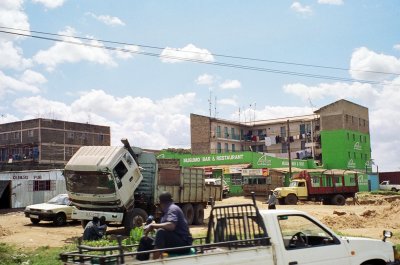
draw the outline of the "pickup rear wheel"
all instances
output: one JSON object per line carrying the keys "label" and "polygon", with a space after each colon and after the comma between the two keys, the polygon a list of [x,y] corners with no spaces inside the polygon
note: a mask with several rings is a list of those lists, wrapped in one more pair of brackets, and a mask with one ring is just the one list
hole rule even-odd
{"label": "pickup rear wheel", "polygon": [[188,225],[191,225],[193,221],[194,217],[194,210],[192,204],[188,203],[186,204],[184,204],[182,208],[183,213],[187,221]]}
{"label": "pickup rear wheel", "polygon": [[297,196],[293,194],[288,194],[285,199],[285,204],[290,205],[296,205],[298,200]]}
{"label": "pickup rear wheel", "polygon": [[62,226],[66,224],[66,217],[65,213],[61,212],[59,213],[57,213],[53,221],[53,224],[56,226]]}
{"label": "pickup rear wheel", "polygon": [[332,204],[335,205],[345,205],[346,199],[343,195],[339,194],[335,195],[332,199]]}
{"label": "pickup rear wheel", "polygon": [[394,186],[391,190],[391,191],[396,192],[398,191]]}
{"label": "pickup rear wheel", "polygon": [[196,225],[202,225],[204,222],[204,208],[203,204],[196,204],[194,207],[194,215],[193,224]]}

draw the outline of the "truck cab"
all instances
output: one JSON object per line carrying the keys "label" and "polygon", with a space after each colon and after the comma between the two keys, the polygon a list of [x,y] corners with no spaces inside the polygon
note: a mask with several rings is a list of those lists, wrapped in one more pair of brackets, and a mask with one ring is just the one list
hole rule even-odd
{"label": "truck cab", "polygon": [[278,200],[280,204],[289,204],[291,205],[296,204],[298,199],[307,199],[308,196],[307,185],[306,181],[303,179],[295,179],[290,182],[290,183],[288,187],[281,187],[274,189],[274,193]]}

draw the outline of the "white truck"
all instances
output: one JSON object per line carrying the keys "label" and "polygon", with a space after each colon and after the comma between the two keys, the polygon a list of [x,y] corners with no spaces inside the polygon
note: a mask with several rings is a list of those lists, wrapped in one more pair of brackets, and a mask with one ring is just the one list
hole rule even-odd
{"label": "white truck", "polygon": [[157,215],[156,207],[159,193],[169,191],[172,195],[175,203],[181,207],[189,224],[203,224],[204,211],[211,196],[215,200],[221,200],[221,188],[217,186],[211,186],[205,185],[205,175],[203,169],[193,168],[180,168],[178,160],[165,159],[157,160],[154,153],[143,152],[139,147],[133,150],[126,139],[122,139],[124,146],[85,146],[80,148],[69,161],[64,170],[67,191],[72,204],[77,208],[72,211],[72,219],[81,220],[83,226],[95,216],[99,217],[104,216],[110,225],[123,225],[128,235],[132,228],[144,222],[149,214]]}
{"label": "white truck", "polygon": [[385,180],[387,181],[382,181],[379,186],[380,190],[385,190],[397,192],[400,191],[400,185],[398,184],[391,184],[389,180]]}
{"label": "white truck", "polygon": [[[124,252],[125,248],[121,245],[112,247],[95,248],[81,245],[78,246],[78,251],[60,254],[60,259],[66,264],[90,264],[95,261],[100,263],[115,262],[112,264],[124,264],[193,265],[260,265],[293,265],[297,264],[310,265],[369,265],[400,264],[398,255],[392,243],[386,241],[386,238],[391,237],[391,232],[385,230],[383,240],[352,237],[341,237],[316,219],[303,212],[295,210],[268,210],[258,211],[253,196],[253,203],[227,206],[214,206],[211,212],[205,242],[191,246],[191,254],[178,256],[171,254],[160,260],[137,261],[135,257],[139,252]],[[115,250],[114,254],[94,256],[95,251],[103,252]],[[166,253],[174,249],[158,250]]]}

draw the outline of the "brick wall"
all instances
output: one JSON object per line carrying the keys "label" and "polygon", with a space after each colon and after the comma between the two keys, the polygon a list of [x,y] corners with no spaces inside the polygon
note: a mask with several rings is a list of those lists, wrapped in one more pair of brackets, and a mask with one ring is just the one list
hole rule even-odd
{"label": "brick wall", "polygon": [[191,128],[191,145],[192,153],[195,154],[206,154],[211,153],[210,146],[210,140],[211,132],[210,128],[211,124],[210,119],[209,117],[202,116],[194,114],[190,114]]}

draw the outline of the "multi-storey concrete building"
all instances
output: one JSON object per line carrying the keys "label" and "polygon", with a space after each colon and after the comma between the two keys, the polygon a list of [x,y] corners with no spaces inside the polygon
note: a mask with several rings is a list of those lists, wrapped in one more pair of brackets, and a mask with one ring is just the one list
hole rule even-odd
{"label": "multi-storey concrete building", "polygon": [[191,144],[192,154],[225,153],[243,151],[250,151],[267,153],[278,157],[287,158],[290,152],[291,158],[313,158],[320,164],[327,168],[358,169],[364,169],[369,166],[371,158],[371,152],[369,134],[369,128],[368,109],[346,100],[340,100],[321,108],[309,115],[249,122],[238,122],[191,114]]}
{"label": "multi-storey concrete building", "polygon": [[90,124],[40,118],[36,119],[0,124],[0,164],[36,165],[35,164],[61,165],[65,164],[80,147],[86,145],[110,145],[110,127]]}

